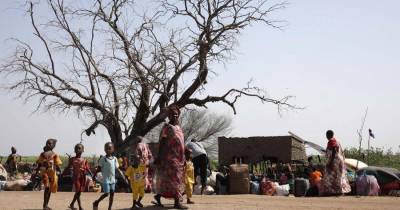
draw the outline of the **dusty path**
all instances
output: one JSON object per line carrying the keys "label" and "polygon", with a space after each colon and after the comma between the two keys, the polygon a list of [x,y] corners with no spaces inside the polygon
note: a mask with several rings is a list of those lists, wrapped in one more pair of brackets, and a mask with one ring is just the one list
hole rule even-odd
{"label": "dusty path", "polygon": [[[197,203],[190,206],[190,209],[241,210],[245,209],[268,210],[365,210],[400,210],[400,198],[392,197],[351,197],[311,198],[277,197],[271,197],[252,195],[234,195],[230,196],[195,196],[193,200]],[[0,210],[41,210],[42,192],[0,192]],[[73,195],[72,193],[56,193],[52,198],[50,205],[54,210],[65,210]],[[115,195],[114,210],[127,210],[131,205],[131,198],[130,194],[121,193]],[[84,193],[81,197],[86,210],[91,210],[91,203],[101,194],[93,193]],[[147,194],[144,199],[145,209],[149,210],[161,208],[154,208],[150,203],[153,195]],[[166,207],[172,207],[172,201],[164,200]],[[101,204],[99,209],[106,209],[107,201]]]}

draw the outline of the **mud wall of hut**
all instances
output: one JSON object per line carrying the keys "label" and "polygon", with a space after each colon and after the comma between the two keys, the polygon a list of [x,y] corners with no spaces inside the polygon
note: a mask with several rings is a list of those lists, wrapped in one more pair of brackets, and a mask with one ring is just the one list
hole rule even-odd
{"label": "mud wall of hut", "polygon": [[306,156],[304,146],[302,143],[295,139],[291,136],[277,136],[275,137],[259,137],[237,138],[232,138],[220,137],[218,140],[218,157],[220,165],[228,165],[234,162],[234,157],[241,157],[244,163],[255,163],[267,159],[274,159],[279,162],[288,163],[294,160],[305,160]]}

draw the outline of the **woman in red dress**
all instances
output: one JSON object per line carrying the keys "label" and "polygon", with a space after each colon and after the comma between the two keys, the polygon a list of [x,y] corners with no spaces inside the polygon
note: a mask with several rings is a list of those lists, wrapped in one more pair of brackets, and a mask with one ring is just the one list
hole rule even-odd
{"label": "woman in red dress", "polygon": [[155,197],[155,205],[162,206],[160,199],[161,197],[168,198],[173,198],[175,201],[174,208],[179,209],[186,209],[187,207],[181,205],[182,195],[181,193],[184,189],[184,165],[185,161],[184,154],[185,149],[183,132],[179,124],[180,109],[176,106],[171,106],[168,113],[169,123],[164,126],[160,134],[159,149],[159,154],[155,162],[157,166],[157,175],[155,191],[157,193]]}

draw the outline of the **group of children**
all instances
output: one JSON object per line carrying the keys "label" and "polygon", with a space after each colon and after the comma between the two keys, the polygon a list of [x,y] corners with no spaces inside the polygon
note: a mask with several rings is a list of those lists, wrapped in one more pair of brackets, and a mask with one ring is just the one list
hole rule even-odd
{"label": "group of children", "polygon": [[[50,199],[51,193],[57,193],[58,181],[57,173],[60,173],[60,167],[62,163],[61,158],[52,150],[55,148],[57,140],[53,139],[48,139],[42,153],[41,153],[37,162],[42,181],[45,188],[44,193],[43,210],[52,210],[48,205]],[[109,196],[109,202],[108,209],[111,210],[113,203],[114,195],[116,184],[116,171],[119,166],[117,158],[113,155],[115,150],[112,142],[107,142],[104,147],[106,155],[101,157],[95,174],[102,172],[102,187],[103,193],[98,199],[93,202],[93,209],[97,210],[100,202]],[[73,172],[73,186],[75,193],[73,199],[68,208],[72,210],[83,210],[80,197],[81,193],[85,191],[86,181],[86,175],[90,174],[96,182],[96,178],[91,173],[88,161],[82,155],[85,147],[81,144],[76,144],[74,150],[77,156],[70,158],[68,167],[71,167]],[[130,182],[133,196],[133,202],[132,209],[142,208],[144,206],[141,202],[144,196],[146,181],[146,169],[150,165],[147,163],[141,163],[139,155],[134,155],[128,168],[125,173]],[[186,160],[185,167],[185,192],[188,204],[194,204],[191,200],[194,182],[194,168],[191,159],[191,151],[186,148],[185,153]],[[78,208],[74,208],[76,201],[78,204]]]}

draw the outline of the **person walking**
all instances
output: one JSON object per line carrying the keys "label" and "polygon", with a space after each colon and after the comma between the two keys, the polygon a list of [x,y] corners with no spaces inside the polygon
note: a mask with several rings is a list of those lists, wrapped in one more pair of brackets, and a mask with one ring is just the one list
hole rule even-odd
{"label": "person walking", "polygon": [[345,157],[341,146],[334,136],[334,132],[331,130],[326,131],[326,135],[328,142],[326,150],[326,155],[327,163],[325,168],[325,172],[322,177],[321,184],[319,191],[320,195],[327,196],[334,195],[334,196],[338,195],[342,195],[351,191],[351,186],[350,188],[349,182],[346,176]]}
{"label": "person walking", "polygon": [[168,114],[169,122],[165,124],[161,132],[159,143],[159,153],[154,163],[157,168],[156,177],[156,185],[155,190],[156,194],[154,197],[155,201],[153,203],[162,208],[161,197],[174,199],[174,209],[187,209],[187,207],[183,206],[181,202],[182,198],[182,194],[185,184],[184,179],[185,159],[184,150],[185,152],[184,135],[179,122],[180,111],[178,106],[173,105],[168,108]]}
{"label": "person walking", "polygon": [[197,142],[196,139],[193,139],[185,146],[192,151],[194,170],[195,176],[195,180],[197,180],[197,176],[200,176],[202,188],[201,189],[201,194],[203,194],[203,192],[206,186],[207,178],[207,172],[208,160],[207,153],[202,143],[201,142]]}

